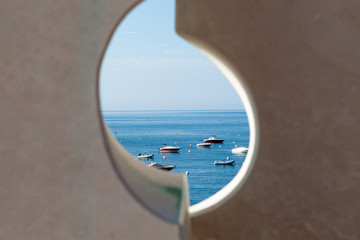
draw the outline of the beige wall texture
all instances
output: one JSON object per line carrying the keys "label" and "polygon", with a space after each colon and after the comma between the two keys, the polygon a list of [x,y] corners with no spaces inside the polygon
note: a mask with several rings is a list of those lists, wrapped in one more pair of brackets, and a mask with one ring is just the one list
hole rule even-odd
{"label": "beige wall texture", "polygon": [[360,24],[360,1],[266,1],[260,0],[256,1],[178,0],[177,7],[177,32],[194,43],[202,46],[214,55],[231,63],[233,72],[241,74],[244,86],[252,97],[252,103],[257,115],[257,144],[258,150],[254,168],[242,189],[233,197],[219,208],[192,218],[193,239],[285,239],[289,240],[320,239],[360,239],[360,88]]}
{"label": "beige wall texture", "polygon": [[107,135],[100,116],[98,97],[98,72],[104,51],[113,32],[121,19],[139,1],[121,0],[107,0],[103,1],[41,0],[20,1],[16,0],[1,0],[0,5],[0,71],[1,75],[0,106],[2,113],[0,117],[0,239],[56,240],[125,239],[187,239],[187,185],[185,176],[169,175],[159,170],[146,168],[144,164],[139,164]]}
{"label": "beige wall texture", "polygon": [[265,239],[360,239],[360,140],[360,96],[359,3],[355,1],[309,1],[178,0],[176,29],[181,36],[204,49],[221,61],[228,63],[229,68],[239,79],[251,98],[257,122],[257,150],[254,168],[243,187],[221,205],[189,216],[186,180],[185,176],[168,174],[137,164],[121,146],[115,143],[102,124],[98,100],[98,71],[102,56],[112,33],[121,19],[139,2],[135,0],[85,0],[81,1],[29,0],[0,0],[0,107],[2,112],[0,116],[0,239],[56,240],[71,239]]}

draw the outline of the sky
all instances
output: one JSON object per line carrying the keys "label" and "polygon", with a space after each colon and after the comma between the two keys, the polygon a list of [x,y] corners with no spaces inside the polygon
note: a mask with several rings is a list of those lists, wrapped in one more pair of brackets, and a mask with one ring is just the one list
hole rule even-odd
{"label": "sky", "polygon": [[129,110],[231,110],[244,109],[240,99],[228,81],[211,61],[196,48],[177,35],[175,31],[175,0],[146,0],[133,9],[122,21],[113,35],[105,54],[100,73],[100,99],[102,111]]}

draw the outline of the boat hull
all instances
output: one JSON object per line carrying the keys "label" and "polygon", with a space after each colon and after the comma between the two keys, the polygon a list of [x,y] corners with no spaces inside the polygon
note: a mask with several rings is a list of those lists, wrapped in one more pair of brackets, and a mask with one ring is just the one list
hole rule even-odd
{"label": "boat hull", "polygon": [[167,146],[169,147],[160,148],[159,150],[160,152],[171,153],[175,153],[179,151],[180,149],[180,147],[175,147]]}
{"label": "boat hull", "polygon": [[203,140],[203,143],[221,143],[225,140],[221,139],[207,139]]}
{"label": "boat hull", "polygon": [[211,143],[200,143],[196,145],[198,146],[196,147],[201,148],[207,148],[211,146]]}
{"label": "boat hull", "polygon": [[152,163],[147,166],[151,167],[167,171],[170,171],[177,166],[173,165],[164,165],[156,163]]}
{"label": "boat hull", "polygon": [[176,153],[180,150],[170,150],[166,149],[164,150],[158,150],[161,152],[174,153]]}
{"label": "boat hull", "polygon": [[237,147],[239,148],[235,148],[230,151],[234,154],[243,154],[248,152],[248,148],[244,147]]}
{"label": "boat hull", "polygon": [[166,166],[165,167],[161,167],[157,168],[159,169],[167,171],[171,171],[174,167],[175,169],[175,166]]}
{"label": "boat hull", "polygon": [[136,157],[139,158],[146,158],[147,159],[155,157],[154,156],[154,154],[150,154],[148,155],[141,155]]}
{"label": "boat hull", "polygon": [[233,165],[235,161],[233,160],[229,161],[216,161],[215,160],[214,165]]}

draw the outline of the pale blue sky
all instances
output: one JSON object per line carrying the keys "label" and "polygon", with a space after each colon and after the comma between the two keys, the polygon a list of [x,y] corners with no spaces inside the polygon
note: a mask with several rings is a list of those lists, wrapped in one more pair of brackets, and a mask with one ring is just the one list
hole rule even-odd
{"label": "pale blue sky", "polygon": [[213,63],[197,49],[178,36],[175,31],[175,0],[147,0],[142,3],[132,10],[120,24],[113,36],[105,55],[100,74],[100,98],[102,111],[111,110],[211,110],[244,109],[240,99],[229,83]]}

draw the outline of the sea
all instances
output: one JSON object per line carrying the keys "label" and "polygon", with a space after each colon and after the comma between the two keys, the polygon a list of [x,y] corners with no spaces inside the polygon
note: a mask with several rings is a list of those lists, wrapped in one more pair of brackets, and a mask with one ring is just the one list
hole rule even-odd
{"label": "sea", "polygon": [[[249,141],[249,126],[247,116],[245,110],[215,110],[211,111],[207,110],[201,111],[197,110],[190,111],[159,110],[155,111],[103,111],[102,114],[104,120],[119,143],[135,156],[141,153],[154,154],[154,158],[149,160],[137,160],[149,165],[151,161],[161,164],[177,166],[171,172],[187,174],[189,187],[190,201],[191,205],[201,202],[221,189],[228,183],[229,183],[242,167],[246,154],[235,155],[230,152],[236,145],[248,147]],[[220,144],[212,144],[210,148],[197,148],[197,144],[213,135],[217,138],[224,139],[224,142]],[[160,153],[158,149],[165,146],[177,146],[182,147],[178,153]],[[235,160],[235,165],[214,165],[214,161],[227,159]]]}

